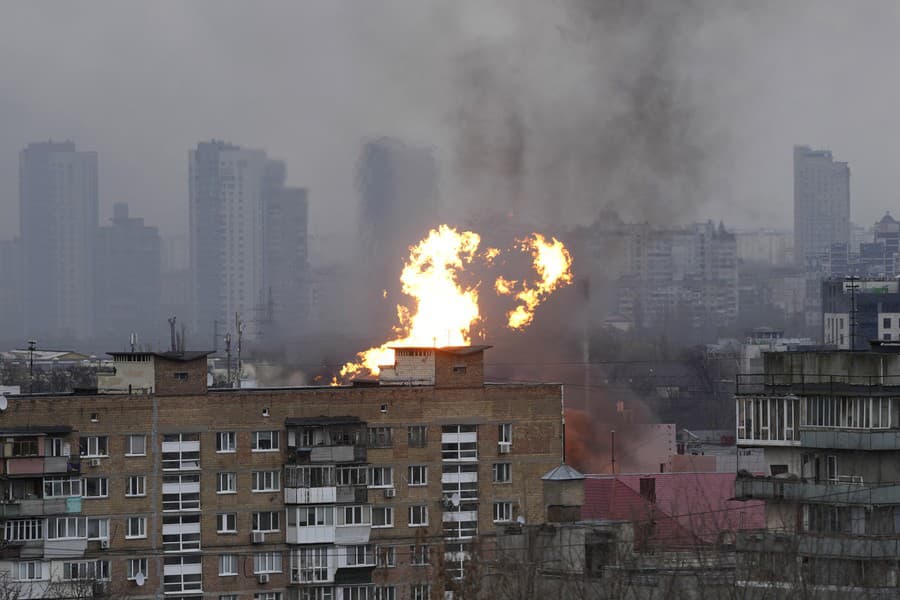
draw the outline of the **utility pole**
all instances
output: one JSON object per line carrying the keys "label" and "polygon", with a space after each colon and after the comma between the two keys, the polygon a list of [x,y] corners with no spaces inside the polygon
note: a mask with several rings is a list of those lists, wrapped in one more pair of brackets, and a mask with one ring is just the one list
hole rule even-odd
{"label": "utility pole", "polygon": [[231,333],[227,332],[224,337],[226,354],[227,370],[226,387],[232,387],[231,378]]}
{"label": "utility pole", "polygon": [[237,371],[236,375],[237,385],[236,387],[241,388],[241,383],[242,365],[241,361],[242,343],[243,323],[240,318],[240,313],[235,313],[235,323],[237,335]]}
{"label": "utility pole", "polygon": [[850,351],[854,351],[856,344],[856,336],[857,324],[856,320],[857,316],[856,293],[859,288],[858,282],[860,278],[852,275],[845,278],[849,283],[848,288],[850,292],[851,299],[848,323],[850,338]]}

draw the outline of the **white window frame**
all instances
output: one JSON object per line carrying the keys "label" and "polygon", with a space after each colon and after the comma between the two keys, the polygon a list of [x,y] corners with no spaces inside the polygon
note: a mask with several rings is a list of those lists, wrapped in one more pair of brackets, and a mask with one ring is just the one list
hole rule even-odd
{"label": "white window frame", "polygon": [[512,522],[513,507],[513,503],[509,501],[495,501],[493,504],[493,523],[508,523]]}
{"label": "white window frame", "polygon": [[82,480],[80,477],[60,476],[49,476],[43,478],[44,498],[53,498],[76,497],[82,495]]}
{"label": "white window frame", "polygon": [[[96,458],[109,456],[109,435],[92,435],[79,437],[79,450],[81,458]],[[85,442],[85,447],[86,453],[81,453],[82,446],[81,442]]]}
{"label": "white window frame", "polygon": [[[252,433],[251,446],[251,452],[276,452],[280,451],[280,432],[277,430],[266,430],[264,431],[255,431]],[[266,442],[267,447],[261,447],[261,442]]]}
{"label": "white window frame", "polygon": [[374,466],[369,467],[368,480],[368,488],[391,488],[394,486],[393,479],[393,468],[389,466]]}
{"label": "white window frame", "polygon": [[408,507],[408,527],[412,528],[415,527],[427,527],[429,524],[428,505],[412,505]]}
{"label": "white window frame", "polygon": [[512,444],[513,438],[513,428],[512,423],[502,423],[498,425],[498,443]]}
{"label": "white window frame", "polygon": [[503,462],[501,463],[494,463],[492,466],[492,479],[494,484],[508,484],[512,482],[512,466],[510,462]]}
{"label": "white window frame", "polygon": [[[394,510],[393,506],[372,506],[371,510],[372,512],[372,528],[390,528],[394,527]],[[377,512],[382,512],[385,517],[383,524],[376,525],[375,522],[376,521],[375,516]]]}
{"label": "white window frame", "polygon": [[376,559],[378,567],[392,568],[396,567],[396,546],[391,545],[376,546]]}
{"label": "white window frame", "polygon": [[[87,517],[86,531],[87,531],[87,540],[109,540],[109,526],[110,520],[106,517]],[[95,523],[98,530],[97,535],[93,536],[91,535],[92,523]]]}
{"label": "white window frame", "polygon": [[44,566],[42,561],[38,560],[32,560],[30,561],[16,561],[13,565],[12,571],[13,577],[13,581],[21,582],[34,581],[39,581],[44,579]]}
{"label": "white window frame", "polygon": [[146,497],[146,475],[129,475],[126,481],[125,496],[128,497]]}
{"label": "white window frame", "polygon": [[371,525],[371,505],[342,505],[337,507],[337,522],[337,527],[348,526]]}
{"label": "white window frame", "polygon": [[[109,479],[106,477],[82,477],[82,497],[87,499],[104,498],[109,498]],[[92,480],[96,481],[99,488],[99,494],[89,494],[89,486],[88,482]]]}
{"label": "white window frame", "polygon": [[237,476],[236,472],[227,472],[223,471],[217,473],[217,481],[216,494],[237,494]]}
{"label": "white window frame", "polygon": [[276,492],[281,490],[280,470],[268,470],[264,471],[252,471],[252,492],[257,493],[272,492]]}
{"label": "white window frame", "polygon": [[[129,434],[125,436],[126,446],[125,456],[127,457],[146,456],[146,446],[147,438],[146,434]],[[140,441],[136,449],[135,442],[139,440]]]}
{"label": "white window frame", "polygon": [[140,558],[129,558],[127,565],[127,574],[126,579],[130,581],[135,580],[138,573],[141,573],[145,579],[148,577],[149,563],[146,557]]}
{"label": "white window frame", "polygon": [[[273,533],[280,531],[280,520],[281,511],[257,511],[252,513],[252,532]],[[266,525],[269,527],[264,529],[263,530],[262,525]],[[264,523],[263,521],[268,521],[268,523]]]}
{"label": "white window frame", "polygon": [[133,516],[126,519],[126,532],[125,539],[147,539],[147,516]]}
{"label": "white window frame", "polygon": [[[218,534],[237,534],[237,514],[233,512],[228,513],[218,513],[216,517],[217,531]],[[228,528],[230,524],[231,528]]]}
{"label": "white window frame", "polygon": [[262,574],[281,573],[283,569],[283,562],[281,553],[277,551],[259,552],[254,554],[254,575]]}
{"label": "white window frame", "polygon": [[217,431],[216,449],[216,453],[236,453],[237,447],[236,432],[232,431]]}
{"label": "white window frame", "polygon": [[431,546],[427,544],[410,545],[410,566],[426,566],[431,564]]}
{"label": "white window frame", "polygon": [[238,569],[238,554],[220,554],[218,557],[218,575],[221,577],[236,576],[239,574]]}
{"label": "white window frame", "polygon": [[407,481],[409,487],[420,487],[427,486],[428,482],[428,465],[409,465]]}
{"label": "white window frame", "polygon": [[87,539],[87,526],[85,517],[69,516],[67,517],[61,516],[51,517],[47,519],[47,540],[56,540]]}
{"label": "white window frame", "polygon": [[418,584],[410,584],[410,600],[429,600],[431,597],[431,585],[427,583],[422,583]]}

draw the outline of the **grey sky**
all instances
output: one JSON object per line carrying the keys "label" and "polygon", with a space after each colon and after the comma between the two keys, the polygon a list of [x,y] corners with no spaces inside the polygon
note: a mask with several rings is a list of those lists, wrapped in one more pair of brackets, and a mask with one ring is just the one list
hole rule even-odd
{"label": "grey sky", "polygon": [[[637,14],[624,18],[592,13],[589,1],[337,2],[7,2],[0,5],[0,239],[17,235],[17,154],[30,140],[71,139],[100,155],[101,221],[108,219],[114,201],[130,202],[133,212],[170,234],[186,231],[187,152],[196,142],[214,137],[261,149],[287,162],[289,184],[310,187],[313,228],[348,232],[356,223],[343,217],[357,204],[352,175],[362,137],[391,134],[433,148],[440,159],[443,203],[504,208],[509,199],[478,178],[496,162],[470,158],[470,149],[483,146],[480,128],[486,118],[488,148],[500,148],[499,164],[509,165],[509,137],[521,129],[524,142],[517,173],[532,218],[561,217],[569,223],[587,219],[600,205],[618,207],[634,218],[721,218],[733,226],[791,226],[792,148],[795,142],[827,147],[851,165],[852,219],[868,226],[888,208],[900,213],[895,145],[900,126],[900,83],[893,63],[900,54],[900,3],[893,0],[757,2],[731,9],[722,2],[635,2]],[[636,94],[632,73],[660,74],[670,102],[665,110],[685,123],[661,133],[662,152],[656,153],[655,120],[625,106]],[[652,197],[630,213],[633,195],[647,192],[639,182],[654,180]],[[696,163],[689,175],[670,165],[684,146],[684,159]],[[606,192],[611,199],[595,203],[593,197]],[[634,127],[645,141],[633,144]],[[584,24],[590,12],[600,25]]]}

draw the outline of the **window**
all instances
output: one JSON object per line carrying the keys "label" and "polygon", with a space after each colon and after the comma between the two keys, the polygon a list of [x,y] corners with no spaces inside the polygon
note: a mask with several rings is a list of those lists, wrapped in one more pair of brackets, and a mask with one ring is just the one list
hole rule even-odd
{"label": "window", "polygon": [[163,517],[163,552],[187,552],[200,550],[200,514],[192,515],[167,515]]}
{"label": "window", "polygon": [[295,571],[292,576],[299,583],[306,583],[327,582],[329,578],[328,559],[328,547],[319,546],[317,547],[301,547],[297,550],[296,557],[296,566]]}
{"label": "window", "polygon": [[218,596],[218,600],[239,600],[239,596],[235,594],[231,594],[233,595],[220,595]]}
{"label": "window", "polygon": [[500,443],[511,444],[512,442],[512,424],[508,423],[498,425],[498,440]]}
{"label": "window", "polygon": [[134,434],[130,435],[127,435],[125,439],[126,445],[125,456],[142,456],[146,455],[146,435],[142,434]]}
{"label": "window", "polygon": [[346,562],[347,566],[375,566],[375,556],[373,546],[369,544],[346,546],[345,551]]}
{"label": "window", "polygon": [[378,546],[376,550],[376,557],[378,566],[391,568],[396,566],[396,546]]}
{"label": "window", "polygon": [[48,539],[86,539],[87,535],[86,526],[86,519],[83,517],[52,517],[47,519],[47,535]]}
{"label": "window", "polygon": [[492,465],[493,483],[511,483],[511,463],[496,463]]}
{"label": "window", "polygon": [[427,485],[427,466],[423,465],[410,465],[408,468],[408,486],[423,486]]}
{"label": "window", "polygon": [[837,464],[837,456],[833,455],[829,455],[826,457],[827,479],[830,481],[838,481]]}
{"label": "window", "polygon": [[276,511],[265,511],[263,512],[254,512],[252,515],[252,531],[257,532],[276,532],[280,530],[280,513]]}
{"label": "window", "polygon": [[277,451],[279,448],[279,431],[257,431],[252,434],[251,450],[254,452],[260,452]]}
{"label": "window", "polygon": [[426,505],[415,505],[409,507],[408,523],[409,527],[428,526],[428,510]]}
{"label": "window", "polygon": [[278,552],[262,552],[254,554],[254,574],[267,573],[280,573],[282,570],[282,555]]}
{"label": "window", "polygon": [[127,569],[127,580],[134,580],[137,578],[137,574],[140,573],[146,578],[148,574],[148,558],[134,558],[128,560]]}
{"label": "window", "polygon": [[80,453],[82,457],[108,457],[108,436],[87,436],[85,437],[81,437],[79,441]]}
{"label": "window", "polygon": [[63,562],[63,572],[62,579],[66,581],[83,580],[109,580],[109,561],[103,560],[91,560],[89,561]]}
{"label": "window", "polygon": [[217,494],[231,494],[237,492],[236,477],[236,473],[232,472],[219,472],[217,475]]}
{"label": "window", "polygon": [[367,468],[363,466],[340,466],[337,470],[337,486],[357,486],[366,485],[368,472]]}
{"label": "window", "polygon": [[340,588],[343,600],[371,600],[370,595],[371,588],[367,585],[356,585],[352,586],[344,586]]}
{"label": "window", "polygon": [[442,427],[442,460],[449,461],[473,461],[477,460],[477,429],[475,425],[450,425]]}
{"label": "window", "polygon": [[178,381],[187,381],[189,378],[189,374],[190,373],[181,371],[182,372],[174,372],[173,375],[174,379]]}
{"label": "window", "polygon": [[410,447],[421,448],[426,447],[427,441],[427,426],[423,425],[414,425],[408,427],[408,446]]}
{"label": "window", "polygon": [[393,586],[382,586],[373,589],[373,600],[397,600],[396,592],[396,588]]}
{"label": "window", "polygon": [[393,507],[385,506],[372,506],[372,528],[386,528],[393,527],[394,523],[393,518]]}
{"label": "window", "polygon": [[504,523],[512,521],[512,502],[493,502],[493,521],[496,523]]}
{"label": "window", "polygon": [[367,432],[368,446],[371,448],[388,448],[392,446],[392,431],[390,427],[369,427]]}
{"label": "window", "polygon": [[54,476],[54,477],[44,477],[44,498],[63,497],[80,496],[82,482],[79,478],[75,477]]}
{"label": "window", "polygon": [[892,328],[891,327],[891,318],[883,318],[883,328],[888,329]]}
{"label": "window", "polygon": [[15,520],[7,520],[4,525],[4,541],[19,541],[40,540],[44,538],[44,519],[17,519]]}
{"label": "window", "polygon": [[232,453],[236,452],[236,432],[217,432],[217,441],[216,452],[221,453]]}
{"label": "window", "polygon": [[56,437],[47,438],[46,442],[48,450],[48,454],[55,457],[64,456],[68,456],[70,452],[68,444],[64,440],[63,438]]}
{"label": "window", "polygon": [[253,471],[253,483],[252,492],[270,492],[280,490],[280,471],[276,470],[270,471]]}
{"label": "window", "polygon": [[147,537],[146,532],[146,517],[129,517],[127,520],[126,539],[145,538]]}
{"label": "window", "polygon": [[294,525],[300,527],[334,525],[334,508],[331,506],[304,506],[296,509],[288,509],[289,520],[289,525]]}
{"label": "window", "polygon": [[234,554],[224,554],[219,556],[219,576],[234,576],[238,575],[238,557]]}
{"label": "window", "polygon": [[26,562],[18,562],[14,563],[13,577],[15,581],[22,581],[39,580],[43,579],[43,566],[41,561],[28,561]]}
{"label": "window", "polygon": [[87,520],[87,538],[90,540],[102,540],[109,539],[109,518],[97,518],[89,517]]}
{"label": "window", "polygon": [[261,592],[259,593],[254,593],[254,600],[282,600],[282,592]]}
{"label": "window", "polygon": [[429,600],[431,597],[431,591],[430,584],[412,584],[410,587],[410,600]]}
{"label": "window", "polygon": [[374,488],[393,487],[393,471],[392,467],[371,467],[369,471],[369,481],[368,486]]}
{"label": "window", "polygon": [[217,533],[222,534],[233,533],[237,533],[236,522],[236,513],[221,513],[217,515]]}
{"label": "window", "polygon": [[430,564],[430,547],[426,544],[422,544],[418,545],[410,545],[410,564],[414,566],[421,566]]}
{"label": "window", "polygon": [[126,484],[125,495],[128,497],[146,496],[146,477],[142,475],[134,475],[128,477]]}
{"label": "window", "polygon": [[198,554],[193,555],[178,555],[165,557],[163,581],[164,585],[164,593],[171,594],[178,594],[186,592],[200,592],[202,588],[202,557]]}
{"label": "window", "polygon": [[337,526],[343,526],[360,525],[371,524],[371,506],[340,506],[337,511],[338,517]]}
{"label": "window", "polygon": [[163,511],[195,511],[200,510],[200,476],[197,472],[192,474],[172,475],[164,475],[163,480],[162,499]]}
{"label": "window", "polygon": [[82,491],[82,495],[87,498],[101,498],[108,497],[108,478],[104,477],[89,477],[83,479]]}
{"label": "window", "polygon": [[639,492],[641,497],[648,502],[652,503],[656,502],[655,478],[651,477],[641,477],[639,481]]}
{"label": "window", "polygon": [[200,440],[199,433],[184,433],[180,434],[167,434],[163,436],[162,451],[162,470],[198,470],[200,466]]}

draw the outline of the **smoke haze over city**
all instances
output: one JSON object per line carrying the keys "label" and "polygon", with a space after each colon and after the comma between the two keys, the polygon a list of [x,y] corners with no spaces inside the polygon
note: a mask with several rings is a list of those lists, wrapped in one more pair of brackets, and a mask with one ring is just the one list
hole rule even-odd
{"label": "smoke haze over city", "polygon": [[835,148],[854,168],[854,220],[870,222],[882,214],[881,202],[893,195],[893,161],[887,151],[893,143],[900,83],[885,75],[900,47],[893,28],[900,10],[895,2],[869,2],[864,10],[843,2],[570,2],[355,3],[351,2],[268,3],[166,2],[131,4],[92,2],[69,5],[10,3],[3,5],[0,32],[0,237],[17,235],[17,154],[29,141],[71,139],[100,156],[100,219],[106,223],[115,202],[123,202],[164,234],[187,232],[187,151],[199,141],[215,137],[266,151],[288,164],[288,183],[311,189],[311,233],[354,232],[358,205],[353,174],[361,140],[387,134],[433,150],[440,166],[440,203],[454,217],[460,206],[505,210],[514,207],[534,220],[561,220],[567,225],[594,218],[598,207],[615,206],[635,220],[722,218],[732,227],[777,225],[789,217],[791,145],[802,142]]}

